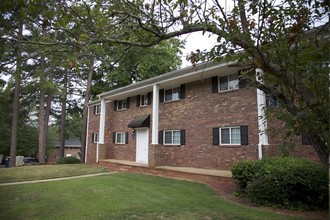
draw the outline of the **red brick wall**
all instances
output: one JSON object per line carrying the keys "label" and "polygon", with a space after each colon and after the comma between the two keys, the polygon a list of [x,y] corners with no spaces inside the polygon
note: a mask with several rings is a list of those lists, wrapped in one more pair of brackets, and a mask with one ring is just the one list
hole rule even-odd
{"label": "red brick wall", "polygon": [[[107,103],[106,107],[105,132],[105,154],[106,158],[125,160],[135,161],[136,157],[136,141],[132,137],[132,129],[128,128],[128,124],[137,116],[148,115],[152,115],[152,105],[144,107],[136,107],[136,96],[130,98],[130,106],[128,109],[119,111],[114,111],[114,102]],[[128,132],[129,137],[128,140],[128,144],[117,144],[113,143],[113,132]],[[151,144],[151,128],[149,131],[149,141]]]}
{"label": "red brick wall", "polygon": [[99,133],[100,114],[96,115],[94,113],[94,106],[90,106],[89,109],[89,118],[88,125],[87,142],[86,147],[87,147],[86,151],[87,155],[86,162],[89,163],[95,163],[96,161],[96,143],[92,143],[92,133]]}
{"label": "red brick wall", "polygon": [[[258,122],[256,89],[251,87],[219,93],[212,93],[211,79],[204,80],[186,84],[185,95],[185,99],[168,103],[159,103],[159,130],[178,130],[185,129],[186,133],[186,141],[184,146],[173,146],[161,145],[149,146],[149,166],[155,166],[165,165],[170,166],[179,166],[220,169],[229,170],[234,163],[245,160],[253,160],[258,158]],[[132,137],[132,130],[126,126],[137,116],[146,115],[150,114],[152,119],[152,105],[145,107],[136,107],[136,97],[130,97],[130,108],[122,111],[114,111],[114,102],[106,103],[105,144],[100,146],[100,159],[115,159],[135,161],[136,153],[136,142]],[[249,144],[240,146],[228,146],[220,145],[214,146],[212,143],[212,128],[216,127],[233,126],[240,126],[243,125],[248,125],[248,136]],[[90,114],[89,130],[88,161],[95,163],[96,144],[91,144],[91,132],[98,132],[99,124],[99,115]],[[113,144],[113,132],[128,132],[129,136],[129,140],[128,144]],[[305,156],[311,158],[315,158],[315,153],[311,147],[303,146],[295,149],[294,155]],[[276,144],[270,140],[271,146],[263,146],[264,156],[270,156],[278,154],[278,148]],[[151,126],[149,132],[149,143],[151,143]],[[93,113],[93,108],[90,106],[90,112]]]}
{"label": "red brick wall", "polygon": [[[176,102],[160,104],[159,127],[160,130],[167,130],[186,129],[186,144],[183,146],[160,146],[160,159],[162,165],[225,169],[229,169],[233,163],[243,160],[257,158],[257,150],[258,138],[256,92],[254,88],[247,88],[231,91],[219,93],[212,93],[211,86],[211,79],[191,83],[186,85],[186,95],[185,99]],[[240,126],[247,125],[249,133],[249,145],[245,146],[228,146],[220,145],[214,146],[212,142],[212,128],[216,127],[231,126]]]}
{"label": "red brick wall", "polygon": [[[291,156],[303,158],[307,158],[315,161],[319,161],[319,157],[317,155],[316,151],[314,150],[312,145],[303,145],[302,142],[301,136],[294,136],[294,134],[290,137],[286,137],[287,134],[287,129],[284,122],[282,122],[274,118],[268,121],[268,127],[270,132],[269,137],[269,146],[263,146],[263,153],[264,157],[282,156],[286,156],[290,155]],[[284,136],[288,141],[292,141],[293,146],[292,147],[284,145]]]}

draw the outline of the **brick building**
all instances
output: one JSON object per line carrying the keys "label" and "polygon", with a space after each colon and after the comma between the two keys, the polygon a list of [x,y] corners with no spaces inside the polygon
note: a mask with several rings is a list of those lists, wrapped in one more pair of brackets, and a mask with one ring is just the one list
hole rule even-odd
{"label": "brick building", "polygon": [[[79,159],[80,157],[81,145],[81,141],[79,140],[65,140],[64,149],[64,156],[67,157],[75,157]],[[50,163],[56,163],[59,158],[60,158],[60,143],[58,140],[55,144],[55,146],[50,153],[47,159],[47,162]]]}
{"label": "brick building", "polygon": [[[234,163],[245,160],[253,160],[267,156],[272,156],[278,154],[280,150],[278,146],[281,142],[280,140],[272,140],[265,132],[268,125],[259,119],[264,113],[264,107],[267,103],[263,92],[248,86],[244,82],[239,80],[239,68],[232,63],[204,63],[196,66],[177,70],[98,95],[99,99],[88,104],[88,126],[86,152],[86,163],[96,163],[103,159],[113,159],[131,161],[141,163],[151,167],[158,166],[171,166],[229,170]],[[317,156],[311,145],[302,145],[300,137],[297,137],[297,146],[291,153],[296,156],[306,157],[316,160]]]}

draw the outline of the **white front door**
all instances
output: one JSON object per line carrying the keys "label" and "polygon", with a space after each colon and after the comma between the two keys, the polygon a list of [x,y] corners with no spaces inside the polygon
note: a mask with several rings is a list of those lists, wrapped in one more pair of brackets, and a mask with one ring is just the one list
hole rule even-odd
{"label": "white front door", "polygon": [[137,128],[136,131],[136,162],[143,163],[148,163],[148,147],[149,139],[148,141],[149,136],[148,132],[148,128]]}

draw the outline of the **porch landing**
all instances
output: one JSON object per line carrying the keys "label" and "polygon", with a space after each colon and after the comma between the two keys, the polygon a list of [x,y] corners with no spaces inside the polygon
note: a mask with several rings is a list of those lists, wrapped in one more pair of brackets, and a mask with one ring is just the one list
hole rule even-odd
{"label": "porch landing", "polygon": [[[159,170],[173,171],[177,172],[193,174],[210,176],[228,178],[232,178],[232,174],[231,171],[222,170],[206,169],[199,168],[185,167],[164,166],[157,166],[152,168],[152,169]],[[134,167],[142,167],[149,168],[148,164],[139,163],[131,161],[122,160],[110,159],[99,160],[102,164],[107,163],[111,163],[120,165],[124,165]]]}

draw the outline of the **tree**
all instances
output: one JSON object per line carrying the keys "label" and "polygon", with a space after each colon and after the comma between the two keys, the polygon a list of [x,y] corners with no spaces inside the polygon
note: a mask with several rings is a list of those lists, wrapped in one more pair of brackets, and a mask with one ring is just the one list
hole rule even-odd
{"label": "tree", "polygon": [[[194,63],[203,60],[219,61],[225,59],[229,61],[235,61],[245,69],[243,76],[250,84],[260,89],[278,101],[283,109],[276,117],[283,121],[292,134],[303,134],[307,135],[324,166],[328,168],[329,146],[330,141],[329,130],[329,69],[330,65],[329,24],[329,1],[311,1],[303,0],[278,2],[274,0],[254,1],[237,0],[232,2],[224,1],[201,1],[179,0],[177,1],[148,1],[138,4],[127,1],[121,1],[121,9],[111,13],[113,18],[133,30],[131,34],[136,41],[125,43],[133,45],[148,46],[173,37],[197,31],[207,32],[218,36],[218,43],[209,51],[198,51],[189,58]],[[255,80],[255,71],[259,67],[265,74],[258,76],[263,82]],[[98,42],[106,42],[110,40],[104,37],[94,40]],[[141,30],[149,33],[139,37]]]}
{"label": "tree", "polygon": [[[64,41],[58,41],[54,43],[75,47],[75,55],[72,60],[73,67],[82,77],[86,81],[85,86],[86,90],[84,93],[85,104],[89,102],[91,93],[93,94],[115,88],[121,85],[126,85],[139,80],[148,78],[177,68],[180,64],[180,60],[177,56],[179,49],[180,41],[174,40],[147,49],[148,51],[137,48],[122,42],[120,39],[125,37],[130,29],[116,21],[116,19],[109,19],[107,14],[119,8],[116,1],[109,1],[98,0],[91,2],[82,2],[76,1],[68,2],[62,6],[62,10],[66,12],[62,14],[63,19],[58,22],[59,29],[69,35]],[[87,119],[87,107],[84,105],[83,114],[82,145],[82,152],[81,160],[84,162]],[[151,59],[150,53],[164,61],[163,70],[159,66],[155,66],[146,68],[148,62],[147,57]],[[113,40],[105,42],[98,42],[99,36],[104,36]]]}
{"label": "tree", "polygon": [[[4,27],[8,27],[11,31],[6,33],[9,34],[5,37],[8,41],[4,40],[1,44],[7,49],[4,54],[8,55],[10,54],[12,58],[4,58],[4,65],[8,65],[13,64],[15,65],[14,71],[10,71],[12,75],[15,82],[14,91],[14,96],[12,108],[12,118],[11,131],[10,154],[10,166],[16,166],[17,140],[18,129],[19,107],[19,103],[21,82],[22,70],[22,51],[23,51],[21,42],[23,38],[23,23],[25,19],[24,14],[25,10],[24,7],[24,3],[19,2],[19,3],[12,2],[4,4],[4,8],[10,8],[7,14],[1,10],[1,23],[9,22]],[[9,48],[7,43],[10,41],[12,36],[17,41],[13,44],[14,46],[13,51]],[[5,33],[3,27],[1,31],[2,37]]]}
{"label": "tree", "polygon": [[93,97],[101,93],[131,84],[131,83],[143,80],[178,69],[182,63],[180,56],[182,54],[181,50],[184,46],[184,42],[174,38],[160,43],[151,47],[146,48],[138,47],[129,47],[127,50],[118,48],[119,49],[112,54],[113,59],[105,59],[102,57],[102,62],[93,78],[95,82],[91,92]]}

